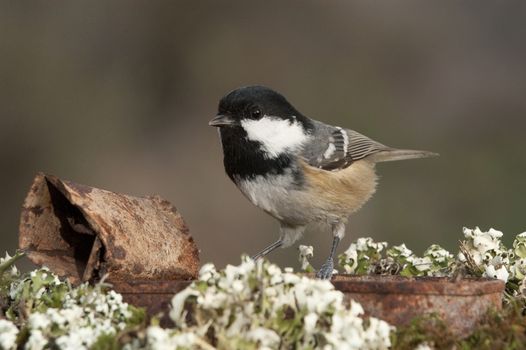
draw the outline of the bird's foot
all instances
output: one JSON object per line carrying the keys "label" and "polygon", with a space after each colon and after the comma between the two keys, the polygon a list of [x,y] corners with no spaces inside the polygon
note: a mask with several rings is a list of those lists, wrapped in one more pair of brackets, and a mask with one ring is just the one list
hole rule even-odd
{"label": "bird's foot", "polygon": [[333,271],[334,267],[333,259],[329,258],[321,267],[316,274],[316,277],[320,279],[330,279],[332,276]]}

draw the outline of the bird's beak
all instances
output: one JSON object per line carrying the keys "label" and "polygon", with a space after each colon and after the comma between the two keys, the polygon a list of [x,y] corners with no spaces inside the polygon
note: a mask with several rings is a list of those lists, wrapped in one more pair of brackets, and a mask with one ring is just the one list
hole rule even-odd
{"label": "bird's beak", "polygon": [[218,115],[213,119],[209,122],[209,126],[219,127],[224,126],[233,125],[235,122],[232,118],[226,115],[220,115],[222,114]]}

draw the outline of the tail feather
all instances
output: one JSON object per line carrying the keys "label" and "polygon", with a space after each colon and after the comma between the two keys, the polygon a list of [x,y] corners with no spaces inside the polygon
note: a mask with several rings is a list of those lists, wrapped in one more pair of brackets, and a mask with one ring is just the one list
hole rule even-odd
{"label": "tail feather", "polygon": [[372,155],[368,158],[375,162],[379,162],[396,161],[401,160],[422,158],[435,157],[440,154],[427,151],[418,150],[396,149],[388,149],[390,150],[385,150],[377,152]]}

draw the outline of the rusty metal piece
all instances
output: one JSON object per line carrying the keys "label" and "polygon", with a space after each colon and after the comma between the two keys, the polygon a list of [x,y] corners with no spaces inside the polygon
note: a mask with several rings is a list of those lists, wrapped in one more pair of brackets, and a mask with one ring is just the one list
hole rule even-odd
{"label": "rusty metal piece", "polygon": [[97,279],[107,274],[110,280],[186,280],[196,278],[199,266],[198,249],[185,224],[182,217],[169,202],[157,196],[142,198],[121,194],[69,182],[50,175],[38,174],[33,183],[24,203],[21,216],[19,243],[20,248],[28,251],[29,258],[36,264],[48,266],[56,274],[66,277],[73,283]]}
{"label": "rusty metal piece", "polygon": [[[446,278],[423,277],[413,278],[398,276],[355,276],[339,274],[333,277],[332,282],[336,289],[344,293],[346,302],[354,300],[360,303],[364,309],[366,316],[372,316],[385,320],[391,324],[397,326],[405,325],[416,317],[435,313],[447,324],[450,332],[460,338],[469,335],[490,309],[498,310],[502,309],[502,295],[504,288],[504,282],[493,279],[463,279],[456,281]],[[125,301],[136,306],[145,307],[150,317],[160,315],[163,325],[170,326],[171,322],[168,316],[169,305],[173,295],[190,285],[191,281],[123,281],[113,284],[114,289],[123,295]]]}
{"label": "rusty metal piece", "polygon": [[191,281],[178,280],[174,281],[147,281],[133,280],[131,281],[109,281],[114,290],[122,295],[124,301],[132,305],[145,308],[146,312],[149,317],[159,316],[161,321],[161,326],[166,327],[173,326],[173,323],[169,317],[170,303],[174,295],[190,285]]}
{"label": "rusty metal piece", "polygon": [[346,301],[353,300],[360,302],[367,316],[373,316],[384,320],[396,326],[407,324],[416,317],[435,313],[447,324],[452,334],[460,337],[469,335],[489,310],[500,310],[502,306],[502,296],[505,285],[503,281],[492,279],[461,279],[455,282],[448,278],[430,277],[422,277],[410,278],[399,276],[354,276],[338,274],[333,277],[332,282],[336,289],[344,292]]}

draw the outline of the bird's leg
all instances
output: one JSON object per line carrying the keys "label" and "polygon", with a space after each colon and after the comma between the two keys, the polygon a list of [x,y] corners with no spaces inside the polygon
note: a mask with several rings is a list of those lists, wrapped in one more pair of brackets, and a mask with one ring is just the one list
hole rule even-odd
{"label": "bird's leg", "polygon": [[257,254],[252,257],[253,260],[257,260],[262,257],[268,254],[274,250],[280,247],[287,247],[291,245],[300,238],[306,226],[293,226],[282,223],[280,225],[280,238],[275,242],[267,247]]}
{"label": "bird's leg", "polygon": [[336,249],[340,241],[340,239],[338,236],[334,236],[333,239],[330,255],[329,256],[325,262],[318,271],[316,275],[317,278],[324,279],[330,279],[332,275],[334,267],[334,263],[333,260]]}
{"label": "bird's leg", "polygon": [[337,222],[339,223],[334,224],[332,228],[333,234],[333,240],[329,256],[326,261],[317,272],[316,277],[322,279],[331,279],[334,267],[334,263],[333,259],[338,245],[345,232],[345,224],[341,222]]}
{"label": "bird's leg", "polygon": [[256,261],[262,257],[263,257],[271,252],[276,249],[282,246],[283,244],[283,242],[281,238],[279,240],[273,243],[252,257],[252,259]]}

